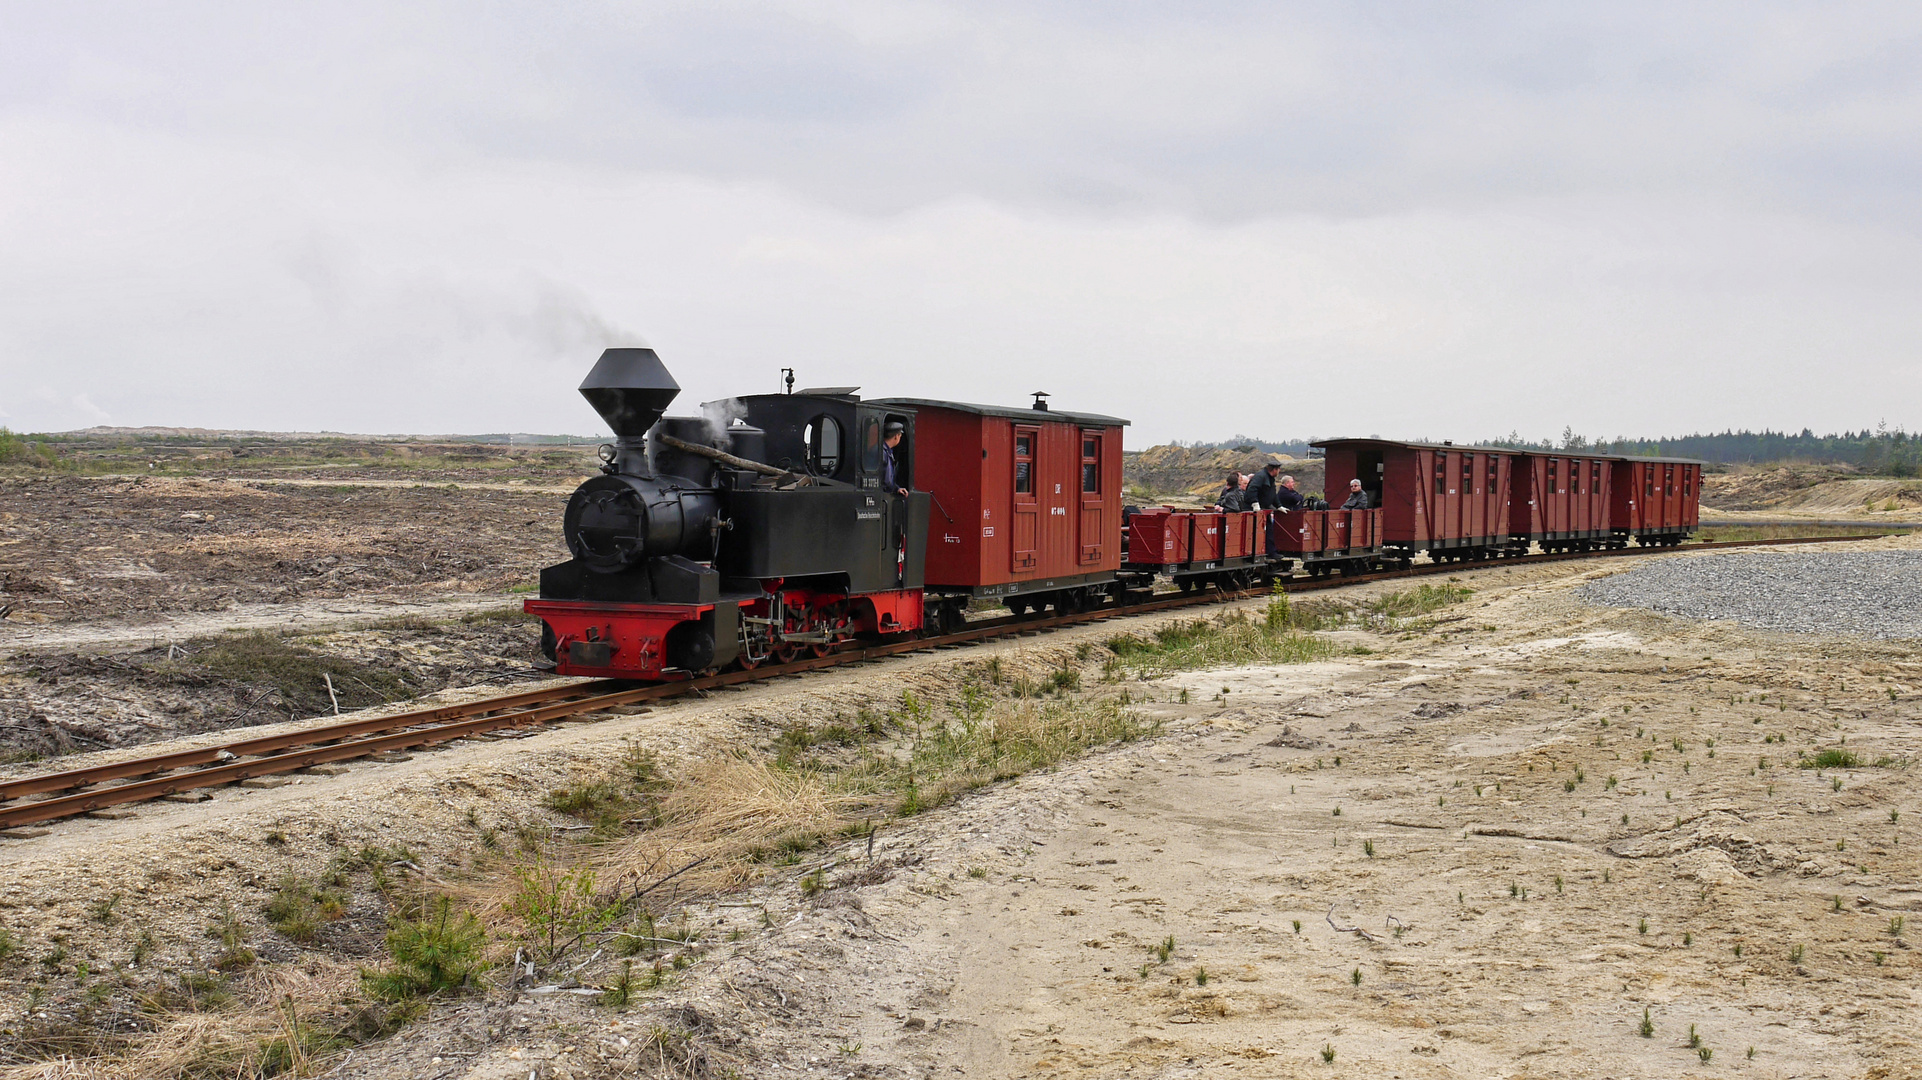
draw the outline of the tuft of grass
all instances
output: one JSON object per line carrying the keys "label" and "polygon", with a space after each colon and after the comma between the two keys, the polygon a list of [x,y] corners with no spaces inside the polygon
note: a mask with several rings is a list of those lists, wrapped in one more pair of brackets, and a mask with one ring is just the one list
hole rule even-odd
{"label": "tuft of grass", "polygon": [[282,878],[273,896],[263,910],[271,926],[285,937],[302,944],[310,944],[316,940],[323,924],[342,918],[346,914],[347,898],[340,890],[321,886],[293,874],[289,874]]}
{"label": "tuft of grass", "polygon": [[124,898],[124,893],[116,891],[110,896],[96,901],[91,907],[89,913],[93,921],[109,925],[118,920],[119,916],[117,912],[118,906]]}
{"label": "tuft of grass", "polygon": [[1387,620],[1405,619],[1424,615],[1459,602],[1472,595],[1475,590],[1453,583],[1423,584],[1413,589],[1387,593],[1363,605],[1363,610]]}
{"label": "tuft of grass", "polygon": [[221,944],[222,950],[215,959],[214,966],[218,971],[234,971],[248,967],[256,961],[258,955],[246,944],[246,930],[234,908],[228,907],[223,909],[218,921],[208,929],[208,934]]}
{"label": "tuft of grass", "polygon": [[1272,618],[1275,607],[1271,602],[1269,616],[1258,620],[1238,611],[1202,619],[1174,621],[1159,628],[1150,635],[1121,634],[1107,640],[1121,668],[1135,674],[1163,674],[1180,670],[1257,664],[1302,663],[1323,659],[1338,652],[1333,642],[1300,631],[1287,616]]}
{"label": "tuft of grass", "polygon": [[1788,955],[1791,962],[1799,965],[1803,960],[1805,953],[1805,946],[1798,943],[1791,948]]}
{"label": "tuft of grass", "polygon": [[277,634],[261,631],[226,633],[181,659],[162,661],[153,666],[158,676],[189,684],[218,680],[263,687],[275,692],[292,715],[317,715],[332,712],[336,698],[342,711],[413,698],[422,688],[409,681],[403,673],[317,652]]}
{"label": "tuft of grass", "polygon": [[1638,1026],[1638,1032],[1642,1038],[1652,1038],[1655,1033],[1655,1028],[1649,1008],[1645,1007],[1643,1015]]}
{"label": "tuft of grass", "polygon": [[1846,769],[1863,767],[1864,763],[1861,758],[1852,751],[1843,746],[1824,748],[1812,756],[1804,756],[1798,763],[1798,768],[1809,769]]}
{"label": "tuft of grass", "polygon": [[1336,1057],[1336,1051],[1331,1044],[1326,1043],[1319,1053],[1324,1063],[1332,1064]]}
{"label": "tuft of grass", "polygon": [[1358,966],[1351,971],[1350,979],[1351,984],[1358,987],[1362,984],[1363,978],[1362,974]]}

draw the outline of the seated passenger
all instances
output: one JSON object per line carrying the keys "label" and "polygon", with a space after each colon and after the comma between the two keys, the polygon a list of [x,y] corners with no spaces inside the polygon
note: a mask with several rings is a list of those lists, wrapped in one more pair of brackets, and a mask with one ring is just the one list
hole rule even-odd
{"label": "seated passenger", "polygon": [[1346,510],[1365,510],[1370,508],[1369,498],[1358,478],[1350,481],[1350,493],[1348,498],[1340,508]]}
{"label": "seated passenger", "polygon": [[1228,512],[1239,512],[1247,508],[1242,488],[1247,479],[1236,471],[1231,471],[1226,477],[1224,490],[1218,497],[1214,505],[1214,510]]}
{"label": "seated passenger", "polygon": [[1284,512],[1289,512],[1303,509],[1305,505],[1305,499],[1296,489],[1296,479],[1290,475],[1280,476],[1280,486],[1276,493],[1277,503],[1278,508]]}

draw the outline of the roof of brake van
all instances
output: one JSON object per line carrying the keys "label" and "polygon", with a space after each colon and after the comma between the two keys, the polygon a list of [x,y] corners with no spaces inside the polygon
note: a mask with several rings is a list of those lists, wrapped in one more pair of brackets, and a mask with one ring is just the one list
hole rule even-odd
{"label": "roof of brake van", "polygon": [[1707,465],[1706,460],[1677,457],[1630,455],[1570,450],[1540,450],[1470,444],[1442,443],[1374,438],[1333,438],[1310,442],[1309,446],[1325,449],[1336,444],[1371,444],[1406,448],[1549,457],[1573,457],[1617,461],[1634,461],[1667,464],[1684,464]]}

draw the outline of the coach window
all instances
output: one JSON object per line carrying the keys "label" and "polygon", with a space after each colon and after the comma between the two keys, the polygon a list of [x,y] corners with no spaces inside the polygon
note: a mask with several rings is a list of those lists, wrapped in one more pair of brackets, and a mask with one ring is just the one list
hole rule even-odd
{"label": "coach window", "polygon": [[837,472],[841,461],[842,449],[842,429],[837,420],[830,416],[822,415],[817,417],[804,428],[804,436],[809,468],[816,475],[831,476]]}
{"label": "coach window", "polygon": [[1494,455],[1487,455],[1487,492],[1493,494],[1498,486],[1498,461]]}
{"label": "coach window", "polygon": [[1692,476],[1693,470],[1692,466],[1684,466],[1682,470],[1682,493],[1684,497],[1690,497],[1692,488]]}
{"label": "coach window", "polygon": [[1665,496],[1670,496],[1674,494],[1674,465],[1665,466],[1663,492]]}
{"label": "coach window", "polygon": [[1645,481],[1645,498],[1652,498],[1654,494],[1653,478],[1654,474],[1652,466],[1643,466],[1644,477]]}
{"label": "coach window", "polygon": [[1447,454],[1437,452],[1435,459],[1435,494],[1439,496],[1446,494]]}
{"label": "coach window", "polygon": [[1551,457],[1547,459],[1547,494],[1560,494],[1558,476],[1559,459]]}
{"label": "coach window", "polygon": [[1027,430],[1017,430],[1014,440],[1014,490],[1016,494],[1033,494],[1033,464],[1035,433]]}
{"label": "coach window", "polygon": [[1461,492],[1465,495],[1472,493],[1473,483],[1473,455],[1467,454],[1461,454]]}
{"label": "coach window", "polygon": [[1099,478],[1099,453],[1101,440],[1099,436],[1083,432],[1082,438],[1081,467],[1083,493],[1098,493],[1100,489]]}

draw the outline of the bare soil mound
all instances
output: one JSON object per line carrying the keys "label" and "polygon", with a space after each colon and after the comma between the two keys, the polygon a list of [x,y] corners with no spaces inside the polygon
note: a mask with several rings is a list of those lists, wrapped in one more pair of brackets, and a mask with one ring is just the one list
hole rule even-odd
{"label": "bare soil mound", "polygon": [[1211,497],[1221,489],[1226,473],[1231,469],[1245,474],[1254,472],[1270,461],[1281,462],[1284,473],[1296,477],[1298,489],[1305,494],[1322,491],[1324,468],[1320,460],[1295,458],[1285,454],[1272,454],[1223,448],[1162,445],[1124,456],[1124,482],[1130,495],[1156,498]]}
{"label": "bare soil mound", "polygon": [[1860,476],[1851,466],[1787,464],[1767,467],[1743,468],[1703,477],[1702,497],[1705,508],[1734,512],[1772,512],[1811,517],[1856,517],[1870,514],[1909,517],[1922,516],[1922,481]]}

